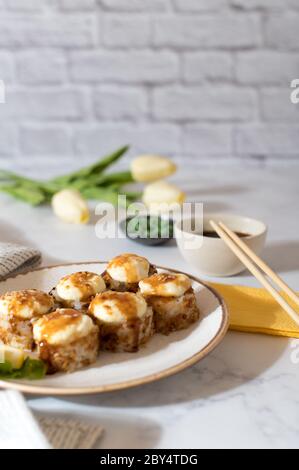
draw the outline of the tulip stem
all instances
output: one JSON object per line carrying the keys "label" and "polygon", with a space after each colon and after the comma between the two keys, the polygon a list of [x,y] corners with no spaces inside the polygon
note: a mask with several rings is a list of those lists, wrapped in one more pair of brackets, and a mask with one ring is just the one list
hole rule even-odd
{"label": "tulip stem", "polygon": [[[44,203],[50,202],[55,193],[66,188],[76,189],[80,191],[83,196],[88,199],[95,199],[108,201],[116,205],[118,200],[118,195],[121,190],[122,185],[133,182],[131,171],[121,171],[108,174],[103,173],[107,168],[118,161],[127,151],[129,147],[125,146],[116,151],[93,164],[83,168],[77,171],[48,180],[43,181],[31,179],[6,170],[0,170],[0,182],[5,183],[0,186],[0,191],[5,192],[10,195],[34,206]],[[132,200],[136,199],[134,193],[127,193],[127,197]]]}

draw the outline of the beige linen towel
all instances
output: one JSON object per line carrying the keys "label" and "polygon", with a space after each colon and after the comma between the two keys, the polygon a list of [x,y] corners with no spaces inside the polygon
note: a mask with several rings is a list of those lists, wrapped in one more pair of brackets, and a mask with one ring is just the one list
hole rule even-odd
{"label": "beige linen towel", "polygon": [[22,394],[16,391],[10,390],[0,392],[0,449],[49,449],[53,448],[60,449],[91,449],[98,445],[104,429],[101,426],[77,420],[65,418],[47,417],[37,414],[37,420],[29,408]]}
{"label": "beige linen towel", "polygon": [[16,274],[33,269],[38,266],[41,262],[42,257],[40,251],[30,248],[15,244],[7,243],[0,242],[0,281],[10,276],[16,275]]}
{"label": "beige linen towel", "polygon": [[58,449],[88,449],[97,448],[98,445],[103,433],[103,429],[101,426],[88,423],[73,419],[52,417],[45,417],[39,416],[38,421],[42,429],[53,448]]}

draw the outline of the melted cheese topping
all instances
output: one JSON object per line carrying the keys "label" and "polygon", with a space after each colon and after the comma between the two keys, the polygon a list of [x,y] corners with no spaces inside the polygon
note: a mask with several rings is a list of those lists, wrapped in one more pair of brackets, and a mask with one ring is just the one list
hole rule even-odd
{"label": "melted cheese topping", "polygon": [[78,272],[67,276],[63,277],[59,282],[56,287],[56,292],[59,299],[70,301],[88,301],[92,297],[98,293],[104,291],[106,287],[103,278],[99,275],[89,272]]}
{"label": "melted cheese topping", "polygon": [[173,297],[179,297],[183,295],[191,286],[191,282],[189,278],[182,274],[176,274],[163,273],[159,274],[155,274],[139,282],[140,291],[144,295],[152,296]]}
{"label": "melted cheese topping", "polygon": [[137,255],[128,253],[126,253],[116,257],[110,261],[106,269],[109,275],[115,280],[121,282],[132,283],[136,283],[148,276],[150,265],[147,259]]}
{"label": "melted cheese topping", "polygon": [[89,312],[100,321],[111,323],[121,323],[125,321],[143,317],[147,310],[147,305],[145,299],[136,294],[128,292],[122,292],[108,291],[96,296],[91,303],[89,308]]}
{"label": "melted cheese topping", "polygon": [[63,345],[68,344],[74,341],[87,336],[94,328],[94,325],[90,317],[72,309],[57,309],[56,311],[42,317],[35,322],[33,328],[33,334],[35,341],[40,342],[45,341],[49,344],[54,345]]}
{"label": "melted cheese topping", "polygon": [[53,308],[54,304],[53,298],[49,295],[40,291],[32,289],[32,290],[11,291],[0,297],[0,313],[3,315],[12,316],[23,319],[31,319],[34,317],[43,315],[49,312]]}

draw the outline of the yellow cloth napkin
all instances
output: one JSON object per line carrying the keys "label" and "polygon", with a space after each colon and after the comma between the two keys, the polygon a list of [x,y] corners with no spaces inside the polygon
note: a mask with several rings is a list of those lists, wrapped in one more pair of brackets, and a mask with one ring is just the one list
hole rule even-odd
{"label": "yellow cloth napkin", "polygon": [[[241,286],[237,285],[227,285],[215,283],[210,284],[223,296],[228,308],[230,316],[230,329],[239,331],[260,333],[297,338],[299,338],[299,327],[280,306],[265,289]],[[291,306],[299,313],[298,306],[282,293],[282,294]]]}

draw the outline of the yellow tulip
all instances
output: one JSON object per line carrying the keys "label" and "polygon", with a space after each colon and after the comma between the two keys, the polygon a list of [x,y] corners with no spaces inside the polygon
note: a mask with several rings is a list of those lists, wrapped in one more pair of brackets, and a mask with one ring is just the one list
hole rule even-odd
{"label": "yellow tulip", "polygon": [[175,164],[169,159],[165,157],[154,155],[143,155],[134,159],[131,163],[131,169],[132,175],[135,181],[140,182],[147,182],[159,180],[165,178],[169,176],[175,172],[177,168]]}
{"label": "yellow tulip", "polygon": [[149,208],[151,212],[157,212],[169,209],[171,205],[177,204],[182,205],[186,198],[185,193],[181,191],[178,187],[165,181],[158,181],[146,186],[143,193],[143,201],[145,205]]}
{"label": "yellow tulip", "polygon": [[89,221],[90,215],[88,206],[86,201],[81,195],[79,191],[72,189],[65,189],[58,192],[53,196],[52,201],[52,207],[55,215],[64,221],[69,223],[78,224],[85,224]]}

